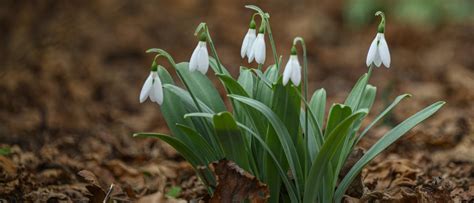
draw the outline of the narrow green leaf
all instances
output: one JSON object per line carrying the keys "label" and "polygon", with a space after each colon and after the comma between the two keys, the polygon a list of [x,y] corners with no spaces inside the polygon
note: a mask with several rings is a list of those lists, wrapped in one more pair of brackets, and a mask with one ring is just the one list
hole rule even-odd
{"label": "narrow green leaf", "polygon": [[253,94],[255,81],[256,79],[254,75],[252,74],[251,70],[244,67],[241,67],[239,77],[237,81],[244,89],[251,98],[253,98]]}
{"label": "narrow green leaf", "polygon": [[369,110],[369,112],[375,100],[376,96],[376,87],[369,84],[367,84],[360,102],[358,108],[359,109],[365,108]]}
{"label": "narrow green leaf", "polygon": [[[290,198],[293,202],[297,202],[297,196],[295,192],[295,189],[288,177],[287,173],[279,163],[277,158],[262,138],[248,127],[241,123],[236,122],[239,127],[247,132],[255,138],[260,145],[272,158],[283,182],[289,194]],[[191,113],[184,116],[187,117],[201,117],[211,119],[213,119],[214,114],[204,113]]]}
{"label": "narrow green leaf", "polygon": [[326,92],[324,88],[321,88],[314,92],[314,93],[309,103],[309,106],[315,114],[319,124],[322,126],[324,122],[325,111],[326,101]]}
{"label": "narrow green leaf", "polygon": [[229,95],[229,97],[243,103],[256,110],[257,110],[263,114],[272,126],[275,131],[278,138],[282,147],[288,163],[295,180],[297,187],[297,194],[300,194],[300,184],[303,183],[303,168],[299,159],[297,151],[295,145],[292,140],[285,125],[271,109],[261,102],[250,98],[244,97],[237,95]]}
{"label": "narrow green leaf", "polygon": [[389,113],[390,113],[392,109],[396,107],[396,105],[404,99],[407,98],[411,97],[411,95],[409,94],[405,94],[398,96],[389,106],[372,121],[364,130],[359,136],[354,144],[354,145],[358,143],[366,134],[375,124],[383,118]]}
{"label": "narrow green leaf", "polygon": [[197,170],[198,166],[207,166],[204,160],[197,156],[198,152],[193,152],[190,147],[185,144],[176,138],[168,135],[157,133],[136,133],[132,136],[136,137],[147,138],[157,138],[169,144],[176,150],[192,165],[195,170],[200,176],[204,183],[209,186],[215,185],[215,179],[210,170],[206,168],[202,173]]}
{"label": "narrow green leaf", "polygon": [[338,125],[344,120],[352,114],[352,111],[350,107],[345,105],[339,104],[334,104],[331,108],[329,112],[328,119],[325,131],[325,137],[327,140],[327,137],[335,128]]}
{"label": "narrow green leaf", "polygon": [[335,154],[342,146],[345,139],[349,134],[348,132],[353,122],[362,116],[366,115],[367,111],[358,111],[353,114],[345,119],[337,125],[328,136],[310,170],[309,175],[306,182],[303,202],[308,203],[312,203],[316,201],[319,189],[324,185],[323,177],[328,174],[329,169],[328,164]]}
{"label": "narrow green leaf", "polygon": [[[215,150],[204,138],[204,137],[197,132],[193,129],[187,126],[181,124],[177,124],[177,126],[182,132],[186,134],[188,138],[193,142],[191,144],[194,152],[200,152],[201,157],[203,157],[206,161],[205,163],[206,165],[214,161],[220,160],[220,159],[224,158],[219,155]],[[184,114],[183,117],[184,119]]]}
{"label": "narrow green leaf", "polygon": [[199,166],[200,165],[205,165],[205,161],[204,161],[191,150],[191,148],[176,138],[165,134],[157,133],[136,133],[132,136],[136,137],[147,138],[157,138],[167,143],[173,147],[175,149],[188,161],[195,167]]}
{"label": "narrow green leaf", "polygon": [[187,83],[188,87],[188,91],[192,92],[195,97],[200,100],[204,103],[215,112],[227,111],[223,101],[213,83],[204,75],[198,71],[190,72],[188,67],[189,63],[183,62],[176,65],[176,68],[182,77],[181,79]]}
{"label": "narrow green leaf", "polygon": [[[217,64],[217,61],[211,56],[209,56],[209,64],[211,68],[214,72],[215,74],[219,74],[220,72],[219,73],[219,68]],[[224,74],[231,77],[231,75],[227,69],[225,68],[223,64],[220,64],[220,66],[222,69],[223,74]]]}
{"label": "narrow green leaf", "polygon": [[356,110],[359,104],[364,91],[367,84],[368,80],[369,77],[367,73],[360,77],[360,78],[355,85],[349,94],[344,104],[350,107],[351,109]]}
{"label": "narrow green leaf", "polygon": [[420,111],[414,115],[404,121],[388,132],[364,154],[364,155],[351,169],[341,182],[338,187],[336,191],[335,198],[336,202],[340,202],[345,192],[351,183],[354,179],[367,164],[381,152],[418,124],[426,119],[432,115],[440,109],[445,103],[440,101],[433,104]]}
{"label": "narrow green leaf", "polygon": [[229,112],[221,112],[213,115],[213,121],[216,134],[224,150],[226,157],[227,158],[235,162],[242,168],[247,171],[251,171],[251,170],[248,158],[249,150],[245,147],[248,146],[245,142],[244,138],[241,134],[236,122],[232,116]]}

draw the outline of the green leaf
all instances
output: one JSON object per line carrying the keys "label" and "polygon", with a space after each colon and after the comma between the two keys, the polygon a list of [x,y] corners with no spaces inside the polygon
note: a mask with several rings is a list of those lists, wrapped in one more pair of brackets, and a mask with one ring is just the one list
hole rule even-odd
{"label": "green leaf", "polygon": [[354,122],[356,120],[362,116],[366,115],[367,111],[358,111],[353,114],[345,119],[337,125],[327,137],[325,142],[322,147],[317,157],[310,170],[309,175],[306,182],[304,193],[304,201],[302,202],[309,203],[316,202],[317,196],[319,190],[325,182],[323,180],[324,176],[326,176],[330,173],[330,167],[327,165],[336,153],[342,146],[344,141],[349,134],[350,128]]}
{"label": "green leaf", "polygon": [[348,106],[352,109],[354,110],[358,110],[357,106],[358,107],[367,84],[369,77],[367,73],[360,77],[360,78],[355,85],[349,94],[344,104]]}
{"label": "green leaf", "polygon": [[263,103],[253,99],[236,95],[228,95],[228,97],[243,103],[256,110],[263,114],[272,126],[275,131],[278,138],[282,147],[288,163],[295,180],[297,187],[297,194],[300,194],[300,184],[303,183],[303,169],[300,161],[298,155],[295,145],[292,140],[290,135],[284,124],[272,110]]}
{"label": "green leaf", "polygon": [[175,149],[188,161],[194,166],[205,165],[205,162],[191,150],[191,148],[176,138],[165,134],[157,133],[136,133],[132,136],[136,137],[147,138],[157,138],[167,143],[173,147]]}
{"label": "green leaf", "polygon": [[214,177],[208,168],[202,170],[198,170],[198,166],[202,166],[202,165],[207,167],[204,160],[197,156],[198,152],[193,152],[190,147],[176,138],[171,136],[159,133],[136,133],[132,136],[136,137],[147,138],[157,138],[169,144],[176,150],[190,163],[201,178],[205,184],[209,186],[211,185],[215,185],[215,179]]}
{"label": "green leaf", "polygon": [[351,107],[340,104],[334,104],[331,108],[329,112],[328,119],[325,131],[325,137],[327,140],[327,137],[335,128],[338,125],[344,120],[352,114],[352,112]]}
{"label": "green leaf", "polygon": [[227,158],[235,162],[242,168],[247,171],[251,171],[251,170],[248,158],[249,150],[245,147],[248,146],[245,142],[244,138],[241,134],[236,122],[232,116],[229,112],[221,112],[214,115],[213,118],[214,127],[218,138],[224,150],[226,157]]}
{"label": "green leaf", "polygon": [[366,108],[367,110],[368,108],[369,112],[375,100],[376,96],[376,87],[369,84],[367,84],[363,95],[361,99],[361,101],[358,107],[358,109]]}
{"label": "green leaf", "polygon": [[[160,110],[165,121],[172,134],[177,138],[188,146],[192,146],[193,141],[185,134],[176,127],[176,124],[180,124],[192,127],[194,127],[193,122],[189,120],[185,120],[182,116],[189,112],[189,105],[185,104],[181,101],[180,97],[175,94],[170,90],[168,88],[164,88],[164,98],[162,105],[160,106]],[[173,85],[174,83],[171,76],[164,67],[160,66],[158,68],[158,73],[161,80],[164,85]]]}
{"label": "green leaf", "polygon": [[376,143],[369,149],[366,153],[351,169],[341,182],[338,187],[336,191],[335,198],[336,202],[340,202],[345,192],[351,183],[354,179],[367,164],[381,152],[418,124],[426,119],[432,115],[440,109],[445,103],[440,101],[433,104],[420,111],[414,115],[404,121],[388,132]]}
{"label": "green leaf", "polygon": [[[191,143],[190,143],[192,147],[194,152],[199,152],[199,153],[206,161],[205,163],[206,165],[214,161],[220,160],[221,159],[225,157],[220,156],[220,154],[216,152],[214,148],[204,139],[202,135],[201,135],[193,129],[187,126],[180,124],[176,124],[179,129],[185,134],[187,135],[188,139],[192,141]],[[184,114],[183,117],[184,119]]]}
{"label": "green leaf", "polygon": [[250,69],[243,67],[240,68],[240,73],[237,81],[244,89],[251,98],[253,98],[254,84],[255,86],[256,79],[254,75],[252,73]]}
{"label": "green leaf", "polygon": [[172,186],[166,194],[166,196],[173,198],[175,198],[179,196],[182,190],[181,187],[177,186],[173,186],[173,188]]}
{"label": "green leaf", "polygon": [[4,147],[0,148],[0,155],[5,156],[9,155],[11,153],[11,149],[8,147]]}
{"label": "green leaf", "polygon": [[315,115],[317,119],[319,124],[322,126],[324,122],[325,111],[326,101],[326,92],[324,88],[321,88],[314,92],[314,93],[309,103],[309,107],[311,108]]}
{"label": "green leaf", "polygon": [[183,62],[176,65],[176,68],[182,77],[181,80],[184,80],[187,85],[188,91],[192,92],[195,97],[200,100],[204,103],[211,109],[215,112],[227,111],[223,101],[213,83],[204,75],[198,71],[190,72],[188,67],[189,63]]}
{"label": "green leaf", "polygon": [[389,106],[372,121],[364,130],[359,136],[354,144],[354,145],[358,143],[366,134],[373,126],[390,112],[391,112],[392,109],[396,107],[396,105],[404,99],[407,98],[411,97],[411,95],[409,94],[404,94],[399,96],[389,105]]}
{"label": "green leaf", "polygon": [[[217,64],[217,62],[214,57],[209,56],[209,64],[211,68],[214,72],[215,74],[219,74],[220,72],[219,73],[219,68]],[[223,74],[224,74],[231,77],[231,75],[227,69],[222,65],[224,64],[220,64],[220,66],[222,69]]]}

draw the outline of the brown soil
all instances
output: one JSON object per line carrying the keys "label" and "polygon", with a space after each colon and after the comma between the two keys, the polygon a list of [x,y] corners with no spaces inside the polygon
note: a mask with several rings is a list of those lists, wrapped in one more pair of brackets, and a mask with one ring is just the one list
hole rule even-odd
{"label": "brown soil", "polygon": [[[142,131],[167,132],[157,105],[152,103],[138,104],[138,94],[153,56],[143,53],[147,48],[160,47],[172,53],[176,61],[187,61],[196,43],[193,33],[196,25],[202,21],[208,22],[221,59],[226,67],[235,75],[240,64],[245,65],[239,55],[241,39],[246,31],[250,13],[237,1],[135,1],[104,0],[87,2],[79,1],[25,1],[5,0],[0,6],[0,148],[9,147],[12,153],[0,157],[0,200],[52,202],[65,201],[87,201],[94,196],[106,195],[111,184],[115,185],[111,195],[116,199],[136,202],[165,201],[176,202],[203,197],[207,191],[197,179],[189,165],[169,146],[156,140],[146,140],[131,138],[132,133]],[[411,93],[414,97],[400,105],[391,116],[369,134],[360,147],[367,148],[390,127],[427,105],[439,100],[447,100],[447,105],[434,117],[416,128],[378,157],[363,171],[364,195],[360,197],[347,197],[346,201],[419,202],[463,202],[474,201],[474,72],[474,33],[472,21],[459,24],[448,23],[430,27],[411,27],[395,21],[389,23],[386,36],[392,53],[392,67],[376,69],[370,82],[378,87],[378,98],[374,112],[378,112],[398,94]],[[305,38],[309,51],[311,89],[325,87],[332,102],[341,102],[359,76],[365,72],[365,53],[375,33],[376,23],[358,29],[345,25],[341,12],[342,1],[326,1],[317,4],[295,5],[281,1],[261,4],[270,14],[279,53],[288,54],[292,38],[297,35]],[[183,190],[178,198],[168,198],[164,195],[173,186],[180,186]]]}

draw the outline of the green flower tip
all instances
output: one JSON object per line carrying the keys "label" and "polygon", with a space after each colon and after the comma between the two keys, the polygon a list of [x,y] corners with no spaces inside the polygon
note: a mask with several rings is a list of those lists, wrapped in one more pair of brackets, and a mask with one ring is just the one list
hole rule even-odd
{"label": "green flower tip", "polygon": [[378,33],[384,33],[385,29],[385,14],[381,11],[377,11],[375,14],[375,16],[380,16],[381,18],[380,25],[379,23],[378,29]]}
{"label": "green flower tip", "polygon": [[254,19],[252,18],[249,24],[249,28],[252,29],[256,29],[256,23]]}
{"label": "green flower tip", "polygon": [[199,37],[199,41],[207,42],[205,41],[207,41],[207,37],[205,32],[204,31],[200,33]]}
{"label": "green flower tip", "polygon": [[158,69],[158,65],[154,59],[151,66],[151,71],[152,71],[156,72]]}
{"label": "green flower tip", "polygon": [[264,33],[265,31],[265,26],[263,22],[262,21],[262,25],[260,25],[259,29],[259,33]]}
{"label": "green flower tip", "polygon": [[291,55],[297,55],[297,50],[295,46],[293,45],[291,49]]}

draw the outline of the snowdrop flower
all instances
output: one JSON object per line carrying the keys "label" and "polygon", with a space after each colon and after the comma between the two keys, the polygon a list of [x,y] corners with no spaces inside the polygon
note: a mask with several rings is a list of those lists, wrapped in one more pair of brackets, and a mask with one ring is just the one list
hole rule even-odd
{"label": "snowdrop flower", "polygon": [[301,66],[298,60],[298,57],[296,53],[296,48],[293,46],[291,50],[291,54],[289,58],[288,62],[285,67],[285,69],[283,75],[283,84],[285,87],[288,83],[290,79],[295,86],[299,85],[301,81]]}
{"label": "snowdrop flower", "polygon": [[248,31],[245,36],[241,47],[241,57],[244,58],[246,57],[244,56],[250,57],[250,51],[254,42],[256,38],[256,32],[255,27],[256,29],[255,21],[252,19],[250,23]]}
{"label": "snowdrop flower", "polygon": [[163,102],[163,95],[162,84],[157,72],[157,66],[155,62],[153,62],[152,69],[149,76],[148,77],[145,81],[141,90],[139,98],[140,103],[143,103],[149,97],[152,102],[157,102],[160,106]]}
{"label": "snowdrop flower", "polygon": [[206,36],[204,32],[202,32],[198,44],[194,50],[192,54],[191,58],[189,62],[189,69],[191,72],[197,70],[203,74],[206,74],[208,70],[209,66],[209,57],[207,49],[206,40]]}
{"label": "snowdrop flower", "polygon": [[388,68],[390,67],[391,58],[388,46],[384,36],[385,24],[385,17],[383,13],[379,11],[375,14],[377,15],[381,15],[382,17],[381,23],[380,23],[378,28],[378,32],[375,38],[372,42],[368,51],[366,62],[366,65],[369,66],[374,63],[378,68],[383,63],[384,66]]}
{"label": "snowdrop flower", "polygon": [[254,41],[248,56],[248,62],[251,63],[255,58],[255,61],[259,64],[264,64],[266,55],[266,51],[264,35],[264,30],[263,26],[261,26],[259,32],[259,33]]}

